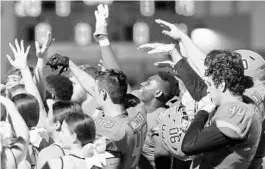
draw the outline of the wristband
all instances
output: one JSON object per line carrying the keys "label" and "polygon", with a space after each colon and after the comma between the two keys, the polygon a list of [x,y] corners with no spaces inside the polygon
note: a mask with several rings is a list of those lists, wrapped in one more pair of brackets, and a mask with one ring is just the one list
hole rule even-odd
{"label": "wristband", "polygon": [[109,40],[107,39],[109,38],[106,38],[102,40],[99,40],[99,45],[102,46],[109,46],[110,44]]}

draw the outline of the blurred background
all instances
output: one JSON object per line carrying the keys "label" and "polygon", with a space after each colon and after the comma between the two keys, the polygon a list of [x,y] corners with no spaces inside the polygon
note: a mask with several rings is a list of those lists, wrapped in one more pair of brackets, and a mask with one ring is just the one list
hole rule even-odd
{"label": "blurred background", "polygon": [[[88,0],[80,1],[52,1],[30,0],[22,0],[20,1],[1,1],[1,82],[3,83],[10,65],[6,59],[6,54],[12,55],[8,42],[14,42],[14,38],[23,39],[26,45],[31,45],[29,60],[31,66],[36,64],[35,48],[34,44],[35,40],[42,44],[46,35],[46,31],[50,30],[56,40],[50,48],[48,54],[50,55],[57,53],[68,56],[78,64],[89,64],[92,66],[96,66],[100,58],[100,51],[98,45],[93,38],[95,23],[94,11],[99,3],[109,4],[110,9],[108,27],[108,36],[125,72],[134,86],[156,72],[153,62],[168,59],[164,56],[157,55],[151,56],[136,48],[141,44],[151,42],[160,42],[171,43],[170,39],[161,34],[162,29],[153,20],[159,18],[178,25],[181,30],[188,34],[197,45],[206,53],[213,49],[249,49],[253,50],[265,56],[265,2],[259,1],[199,1],[187,0],[165,1],[144,0],[140,1],[115,1],[111,0],[99,1]],[[46,73],[56,73],[49,70]]]}

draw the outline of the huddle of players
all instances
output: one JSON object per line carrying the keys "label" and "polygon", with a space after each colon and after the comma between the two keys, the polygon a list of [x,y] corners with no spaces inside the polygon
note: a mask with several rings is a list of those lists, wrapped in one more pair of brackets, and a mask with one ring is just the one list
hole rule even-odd
{"label": "huddle of players", "polygon": [[[157,63],[157,67],[167,67],[174,71],[170,72],[160,72],[156,75],[152,76],[145,82],[141,83],[141,89],[132,91],[107,38],[108,6],[99,5],[95,12],[96,20],[96,29],[94,36],[99,43],[102,56],[103,64],[106,69],[93,74],[94,70],[87,71],[77,66],[67,57],[56,54],[49,58],[47,65],[54,69],[62,66],[60,73],[69,68],[71,72],[71,79],[74,84],[74,95],[81,106],[83,112],[90,115],[95,120],[95,134],[97,138],[103,138],[107,140],[106,151],[112,155],[107,157],[106,164],[101,167],[110,168],[174,168],[174,158],[184,161],[192,160],[191,168],[262,168],[264,148],[262,139],[264,134],[262,124],[264,117],[264,75],[265,61],[256,53],[246,50],[231,51],[215,50],[205,55],[192,43],[188,36],[180,32],[176,26],[161,20],[155,20],[158,24],[169,29],[162,32],[177,42],[173,44],[145,44],[139,48],[150,50],[148,54],[161,53],[171,55],[172,61],[168,61]],[[82,167],[87,159],[82,157],[66,158],[73,154],[66,151],[63,144],[66,140],[55,146],[51,145],[40,151],[37,168],[69,168]],[[46,103],[51,110],[57,100],[55,96],[51,103]],[[52,95],[56,95],[55,90],[49,90]],[[181,88],[183,83],[186,89]],[[64,153],[56,153],[57,150]],[[83,99],[79,99],[82,94]],[[56,149],[58,145],[61,149]],[[183,44],[180,48],[179,43]]]}

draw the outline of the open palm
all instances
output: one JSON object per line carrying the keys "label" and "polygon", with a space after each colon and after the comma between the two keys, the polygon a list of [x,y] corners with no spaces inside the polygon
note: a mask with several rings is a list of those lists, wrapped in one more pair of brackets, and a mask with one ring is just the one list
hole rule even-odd
{"label": "open palm", "polygon": [[14,55],[14,60],[8,55],[7,54],[7,58],[12,66],[18,69],[24,69],[28,66],[27,63],[27,57],[29,52],[30,46],[28,46],[25,52],[23,40],[20,42],[20,46],[17,39],[15,39],[15,43],[16,49],[10,42],[9,45]]}
{"label": "open palm", "polygon": [[170,30],[163,30],[162,33],[170,37],[175,40],[176,40],[180,39],[183,33],[179,30],[177,26],[171,23],[164,21],[160,19],[156,19],[155,22],[161,26],[161,27],[169,29]]}

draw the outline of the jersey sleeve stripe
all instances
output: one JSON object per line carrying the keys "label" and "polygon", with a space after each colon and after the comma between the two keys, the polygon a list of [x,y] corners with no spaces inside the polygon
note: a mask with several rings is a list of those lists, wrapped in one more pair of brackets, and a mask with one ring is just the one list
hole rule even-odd
{"label": "jersey sleeve stripe", "polygon": [[[243,138],[244,136],[244,135],[240,128],[230,123],[224,121],[218,120],[217,119],[216,124],[217,126],[221,132],[229,137],[234,138]],[[237,135],[231,134],[233,132],[228,132],[226,131],[231,130],[235,132],[236,134],[237,132]],[[222,129],[227,129],[225,130]]]}

